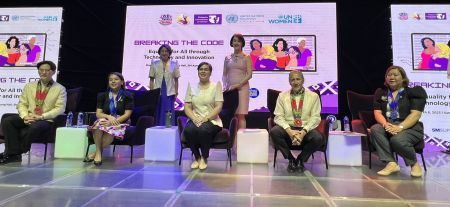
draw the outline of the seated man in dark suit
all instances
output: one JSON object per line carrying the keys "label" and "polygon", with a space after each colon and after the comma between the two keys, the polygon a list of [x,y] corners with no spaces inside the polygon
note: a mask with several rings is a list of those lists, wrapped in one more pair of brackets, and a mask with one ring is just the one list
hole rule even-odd
{"label": "seated man in dark suit", "polygon": [[[41,135],[51,129],[53,119],[57,116],[64,113],[66,102],[66,88],[53,80],[52,77],[55,73],[56,69],[56,65],[50,61],[42,61],[37,64],[38,72],[40,77],[39,81],[31,82],[25,85],[19,100],[17,107],[19,114],[6,117],[1,123],[1,125],[4,135],[6,144],[5,151],[0,154],[0,164],[4,164],[10,162],[20,162],[22,153],[26,153],[30,150],[32,138]],[[24,134],[23,130],[27,130]]]}
{"label": "seated man in dark suit", "polygon": [[[285,159],[289,159],[289,164],[287,168],[288,172],[303,171],[304,167],[303,163],[307,161],[310,156],[323,144],[324,140],[319,131],[315,129],[319,124],[321,120],[320,114],[321,110],[320,99],[317,94],[303,87],[304,77],[302,73],[294,70],[289,73],[289,82],[291,86],[291,89],[280,94],[277,100],[276,107],[274,113],[276,126],[271,129],[270,134],[274,144],[282,153]],[[296,159],[292,154],[290,148],[294,145],[298,145],[302,146],[302,151]]]}

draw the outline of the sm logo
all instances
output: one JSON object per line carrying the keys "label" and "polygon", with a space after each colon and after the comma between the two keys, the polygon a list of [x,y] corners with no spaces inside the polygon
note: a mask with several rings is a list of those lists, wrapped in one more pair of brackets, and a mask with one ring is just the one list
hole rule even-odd
{"label": "sm logo", "polygon": [[253,98],[257,98],[259,95],[259,90],[255,88],[250,88],[249,91],[249,97]]}

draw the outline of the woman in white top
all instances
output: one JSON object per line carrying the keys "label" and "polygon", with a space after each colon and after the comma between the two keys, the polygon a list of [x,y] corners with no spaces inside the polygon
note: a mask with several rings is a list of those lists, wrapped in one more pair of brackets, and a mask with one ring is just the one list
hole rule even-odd
{"label": "woman in white top", "polygon": [[212,72],[212,67],[210,63],[203,62],[198,65],[198,75],[200,80],[198,84],[189,84],[187,90],[185,98],[185,107],[184,105],[185,114],[190,118],[183,132],[186,139],[195,157],[195,161],[191,164],[191,168],[194,169],[198,168],[204,170],[207,166],[207,159],[209,156],[209,150],[213,140],[217,133],[221,131],[222,127],[222,122],[219,116],[223,103],[223,97],[221,83],[219,82],[213,82],[209,80]]}
{"label": "woman in white top", "polygon": [[151,90],[154,89],[161,88],[161,94],[157,109],[157,125],[161,126],[165,125],[165,113],[169,111],[172,113],[172,125],[175,125],[174,107],[174,103],[178,94],[178,78],[180,77],[179,64],[175,61],[170,61],[170,55],[172,54],[172,50],[170,46],[166,44],[162,44],[158,50],[158,54],[160,55],[160,60],[152,61],[150,68],[150,81],[149,85]]}

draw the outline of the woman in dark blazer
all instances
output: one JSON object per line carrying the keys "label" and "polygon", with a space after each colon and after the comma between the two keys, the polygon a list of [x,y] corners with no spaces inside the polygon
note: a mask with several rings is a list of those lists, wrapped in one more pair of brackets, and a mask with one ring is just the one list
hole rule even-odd
{"label": "woman in dark blazer", "polygon": [[371,138],[378,153],[381,160],[387,163],[386,167],[377,173],[380,175],[386,176],[401,170],[395,159],[393,154],[394,152],[403,157],[407,166],[411,166],[411,176],[418,177],[422,177],[422,169],[417,161],[414,146],[418,143],[423,141],[424,135],[423,123],[419,121],[426,104],[427,95],[424,89],[419,86],[408,88],[409,80],[403,68],[396,66],[392,66],[387,69],[385,76],[385,87],[377,89],[374,96],[374,115],[377,123],[371,127]]}

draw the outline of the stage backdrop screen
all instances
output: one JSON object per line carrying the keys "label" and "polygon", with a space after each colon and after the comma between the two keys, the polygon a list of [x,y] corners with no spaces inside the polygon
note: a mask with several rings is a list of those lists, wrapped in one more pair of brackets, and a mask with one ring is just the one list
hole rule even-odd
{"label": "stage backdrop screen", "polygon": [[[337,113],[338,102],[337,71],[336,16],[336,3],[301,3],[285,4],[250,4],[194,5],[136,6],[127,6],[127,13],[124,46],[123,73],[127,82],[127,87],[137,90],[143,90],[148,89],[149,81],[149,67],[152,61],[159,58],[157,51],[162,44],[169,44],[173,50],[172,59],[178,61],[180,66],[179,93],[177,104],[178,109],[183,109],[183,101],[188,83],[198,82],[197,67],[199,63],[205,61],[213,65],[212,81],[222,81],[222,77],[225,57],[234,51],[229,42],[234,33],[241,33],[245,38],[244,52],[251,55],[253,70],[253,76],[250,82],[250,111],[267,111],[267,89],[285,90],[289,89],[288,74],[290,70],[296,69],[304,71],[305,79],[305,86],[312,90],[317,89],[321,91],[323,108],[322,113]],[[300,56],[292,55],[300,45],[304,44],[305,49]],[[278,57],[285,55],[285,64],[277,64],[277,52],[282,52]],[[276,45],[282,45],[284,49],[277,51]]]}
{"label": "stage backdrop screen", "polygon": [[[16,108],[21,91],[26,83],[40,79],[35,65],[42,60],[49,60],[58,64],[60,35],[61,31],[62,8],[0,8],[0,116],[5,113],[18,113]],[[56,80],[56,74],[53,78]]]}
{"label": "stage backdrop screen", "polygon": [[424,127],[427,141],[441,147],[448,146],[450,139],[450,70],[449,68],[450,20],[448,16],[450,9],[450,5],[392,5],[391,8],[393,53],[393,63],[402,67],[405,69],[410,80],[410,86],[420,86],[424,87],[428,95],[427,103],[421,119],[424,124]]}

